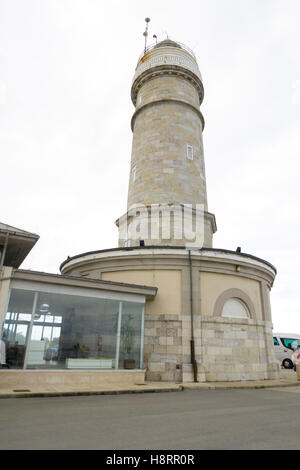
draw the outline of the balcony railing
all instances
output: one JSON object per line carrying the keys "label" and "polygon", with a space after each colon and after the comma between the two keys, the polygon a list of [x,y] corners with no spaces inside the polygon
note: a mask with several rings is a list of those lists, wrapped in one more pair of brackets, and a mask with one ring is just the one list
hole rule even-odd
{"label": "balcony railing", "polygon": [[[169,40],[175,42],[179,45],[181,49],[185,50],[187,52],[197,61],[196,57],[194,53],[190,48],[183,44],[177,41]],[[153,43],[148,46],[144,50],[140,55],[138,61],[139,62],[145,54],[154,49],[159,43],[159,42],[157,43]],[[167,45],[166,47],[168,47]]]}

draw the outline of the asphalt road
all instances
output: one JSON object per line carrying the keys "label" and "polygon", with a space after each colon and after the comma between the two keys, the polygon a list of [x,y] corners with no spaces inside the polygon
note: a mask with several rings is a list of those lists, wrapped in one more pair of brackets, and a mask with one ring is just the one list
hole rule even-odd
{"label": "asphalt road", "polygon": [[183,449],[213,450],[220,449],[300,449],[300,391],[297,387],[279,390],[210,390],[120,395],[100,395],[96,396],[0,399],[0,450],[31,450],[46,449],[50,450],[131,449]]}

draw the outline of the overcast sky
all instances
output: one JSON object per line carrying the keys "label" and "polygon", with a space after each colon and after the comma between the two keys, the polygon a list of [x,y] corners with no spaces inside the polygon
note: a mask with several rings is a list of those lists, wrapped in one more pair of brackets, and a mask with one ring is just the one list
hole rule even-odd
{"label": "overcast sky", "polygon": [[131,145],[130,120],[134,109],[130,99],[130,87],[138,57],[143,49],[144,18],[150,16],[149,36],[158,35],[158,41],[168,37],[186,44],[195,52],[204,81],[205,97],[201,108],[205,118],[204,143],[209,211],[216,215],[218,230],[214,238],[214,247],[235,250],[239,245],[244,252],[263,258],[275,265],[278,272],[271,295],[274,330],[300,333],[299,242],[300,216],[298,206],[300,199],[300,81],[299,32],[300,4],[299,0],[121,0],[0,0],[0,112],[1,202],[0,221],[40,235],[40,239],[21,267],[27,269],[58,273],[60,263],[68,257],[87,251],[117,247],[118,233],[114,221],[126,211]]}

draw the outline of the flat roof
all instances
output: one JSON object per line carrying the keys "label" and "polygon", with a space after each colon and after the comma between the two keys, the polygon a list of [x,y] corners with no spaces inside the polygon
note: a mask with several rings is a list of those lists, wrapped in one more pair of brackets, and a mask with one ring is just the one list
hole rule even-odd
{"label": "flat roof", "polygon": [[[93,255],[93,254],[117,251],[132,251],[137,249],[141,250],[154,249],[161,249],[186,250],[188,254],[188,249],[184,246],[178,246],[156,245],[150,246],[143,246],[121,247],[113,248],[109,249],[97,250],[83,253],[69,257],[60,264],[60,270],[69,262],[72,260],[83,257],[89,255]],[[193,247],[192,251],[200,251],[198,252],[206,251],[224,253],[237,255],[242,257],[246,257],[263,263],[272,268],[276,275],[277,271],[276,269],[272,264],[267,261],[263,259],[250,254],[230,250],[226,249],[214,248],[208,248],[194,249]]]}
{"label": "flat roof", "polygon": [[39,282],[63,285],[92,288],[126,293],[145,295],[146,299],[151,300],[156,296],[158,288],[153,286],[148,286],[104,280],[83,277],[50,273],[28,270],[14,269],[12,272],[11,279],[16,280],[22,280]]}
{"label": "flat roof", "polygon": [[3,265],[18,268],[22,263],[35,244],[39,238],[39,235],[26,231],[10,225],[6,224],[0,222],[0,245],[2,245],[5,252],[4,256]]}
{"label": "flat roof", "polygon": [[11,234],[23,236],[31,238],[35,238],[38,239],[39,237],[40,236],[31,232],[26,231],[10,225],[0,222],[0,232],[4,232],[4,233],[8,232]]}

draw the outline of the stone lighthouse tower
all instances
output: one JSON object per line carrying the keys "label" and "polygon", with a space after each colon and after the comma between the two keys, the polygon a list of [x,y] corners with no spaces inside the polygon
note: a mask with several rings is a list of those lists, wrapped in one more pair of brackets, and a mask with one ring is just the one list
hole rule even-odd
{"label": "stone lighthouse tower", "polygon": [[[270,293],[276,274],[274,266],[265,260],[243,252],[212,248],[212,238],[216,228],[215,217],[208,209],[202,137],[204,121],[200,108],[203,98],[203,83],[194,54],[184,45],[167,39],[145,49],[138,61],[131,88],[131,96],[135,109],[131,121],[133,136],[129,183],[127,212],[116,221],[119,231],[119,247],[84,253],[69,258],[61,264],[61,274],[125,283],[157,287],[156,298],[146,300],[142,331],[141,354],[146,378],[150,380],[175,381],[228,381],[278,379],[279,367],[274,355]],[[195,235],[196,243],[191,245],[191,235]],[[186,232],[186,225],[193,228]]]}
{"label": "stone lighthouse tower", "polygon": [[[131,122],[133,135],[130,176],[129,181],[127,223],[126,230],[120,230],[119,246],[138,246],[142,238],[145,245],[185,245],[186,226],[179,227],[184,220],[183,213],[185,209],[185,222],[194,223],[196,207],[202,210],[201,224],[197,228],[204,236],[198,238],[202,246],[212,247],[212,234],[216,231],[216,224],[214,215],[208,212],[204,157],[202,136],[204,121],[200,108],[204,94],[202,80],[195,56],[187,47],[174,41],[167,39],[149,48],[138,61],[131,89],[131,96],[135,109]],[[157,218],[158,214],[168,216],[172,230],[161,233],[162,218]],[[136,216],[144,230],[132,232],[129,227],[137,227]],[[174,230],[174,214],[179,216],[179,222]],[[121,226],[119,218],[117,225]]]}

